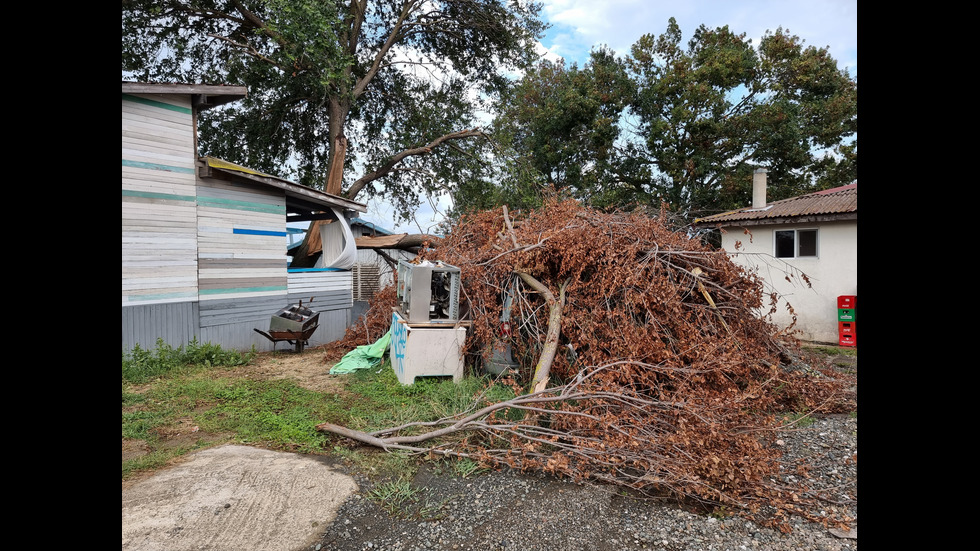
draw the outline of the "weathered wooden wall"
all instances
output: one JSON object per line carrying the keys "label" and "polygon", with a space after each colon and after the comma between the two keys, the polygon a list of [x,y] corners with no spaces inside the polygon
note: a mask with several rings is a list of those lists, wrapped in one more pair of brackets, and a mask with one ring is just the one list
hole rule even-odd
{"label": "weathered wooden wall", "polygon": [[314,346],[341,338],[350,322],[352,299],[350,271],[311,270],[287,274],[286,196],[278,189],[255,184],[197,177],[193,112],[189,95],[122,95],[122,336],[124,352],[136,346],[155,348],[158,338],[174,347],[182,346],[194,339],[244,351],[254,347],[259,351],[289,347],[289,343],[273,343],[254,330],[268,330],[271,316],[284,306],[313,298],[312,308],[321,312],[320,326],[308,344]]}
{"label": "weathered wooden wall", "polygon": [[132,96],[123,94],[122,100],[122,306],[182,302],[197,299],[196,188],[193,123],[190,99],[167,96]]}

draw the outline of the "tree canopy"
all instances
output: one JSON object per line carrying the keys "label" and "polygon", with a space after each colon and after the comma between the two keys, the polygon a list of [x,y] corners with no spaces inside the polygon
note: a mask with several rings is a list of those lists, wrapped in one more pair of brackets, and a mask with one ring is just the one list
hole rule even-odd
{"label": "tree canopy", "polygon": [[536,2],[497,0],[332,0],[124,0],[122,6],[122,67],[124,78],[145,81],[183,82],[245,85],[249,97],[226,107],[205,112],[200,119],[201,152],[295,179],[300,183],[358,200],[366,193],[384,193],[406,219],[420,202],[420,193],[450,190],[483,169],[475,148],[483,147],[476,117],[481,102],[500,92],[507,84],[505,71],[523,69],[535,60],[534,45],[544,28]]}
{"label": "tree canopy", "polygon": [[665,205],[688,218],[749,205],[753,169],[768,168],[771,200],[844,184],[856,179],[857,85],[825,50],[807,46],[781,28],[764,35],[757,48],[742,34],[735,34],[727,26],[713,29],[700,25],[684,48],[680,27],[673,18],[661,36],[645,35],[634,44],[629,55],[618,58],[604,48],[595,49],[583,68],[542,61],[509,91],[494,126],[497,138],[551,185],[598,206]]}

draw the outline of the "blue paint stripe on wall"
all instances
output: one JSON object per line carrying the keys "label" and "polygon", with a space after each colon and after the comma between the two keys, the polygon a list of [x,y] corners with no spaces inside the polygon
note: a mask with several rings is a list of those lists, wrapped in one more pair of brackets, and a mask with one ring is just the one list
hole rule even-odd
{"label": "blue paint stripe on wall", "polygon": [[132,161],[126,159],[122,159],[122,166],[137,168],[147,169],[189,174],[195,174],[194,168],[178,167],[155,163]]}
{"label": "blue paint stripe on wall", "polygon": [[287,234],[283,231],[275,231],[261,230],[247,229],[233,228],[233,234],[258,235],[266,236],[270,236],[285,237]]}
{"label": "blue paint stripe on wall", "polygon": [[288,286],[267,286],[265,287],[252,287],[230,288],[203,290],[199,291],[201,295],[213,295],[235,293],[266,292],[267,291],[286,291]]}
{"label": "blue paint stripe on wall", "polygon": [[181,113],[188,114],[192,113],[191,109],[154,100],[126,94],[122,94],[122,100],[148,105]]}
{"label": "blue paint stripe on wall", "polygon": [[192,196],[161,193],[157,192],[140,192],[128,190],[122,190],[122,196],[127,197],[173,200],[195,202],[196,197]]}

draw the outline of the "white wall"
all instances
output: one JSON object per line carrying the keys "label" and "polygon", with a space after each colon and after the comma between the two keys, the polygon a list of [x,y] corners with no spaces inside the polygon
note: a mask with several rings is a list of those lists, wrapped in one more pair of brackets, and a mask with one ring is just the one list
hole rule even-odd
{"label": "white wall", "polygon": [[[752,236],[745,234],[742,227],[729,227],[722,235],[722,248],[732,255],[733,261],[750,269],[755,269],[766,282],[766,293],[774,289],[781,297],[773,322],[783,328],[790,324],[791,316],[786,308],[788,302],[793,308],[798,318],[796,328],[805,341],[838,343],[837,297],[841,295],[857,295],[857,221],[844,221],[807,224],[747,227]],[[818,228],[817,258],[777,259],[774,255],[773,240],[775,230],[805,229]],[[810,287],[805,283],[800,272],[808,276]],[[856,330],[859,321],[858,316],[853,324]],[[740,241],[740,248],[736,248],[736,241]],[[785,280],[789,274],[791,281]]]}

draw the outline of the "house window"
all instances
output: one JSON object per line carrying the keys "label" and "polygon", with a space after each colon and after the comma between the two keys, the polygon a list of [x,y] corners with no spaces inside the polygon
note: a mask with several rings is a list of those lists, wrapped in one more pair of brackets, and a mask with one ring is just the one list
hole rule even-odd
{"label": "house window", "polygon": [[800,230],[781,230],[775,231],[775,257],[780,258],[817,257],[817,229],[802,229]]}

